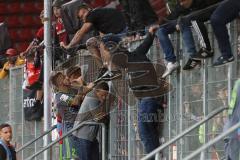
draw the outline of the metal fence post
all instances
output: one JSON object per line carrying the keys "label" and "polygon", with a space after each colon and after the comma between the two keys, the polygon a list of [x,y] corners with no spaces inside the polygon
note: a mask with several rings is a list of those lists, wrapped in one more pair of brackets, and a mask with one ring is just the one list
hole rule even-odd
{"label": "metal fence post", "polygon": [[[49,79],[52,66],[52,57],[51,46],[52,42],[51,37],[51,19],[52,11],[51,13],[52,4],[50,0],[44,0],[44,20],[45,18],[44,25],[44,47],[45,45],[44,54],[44,83],[43,87],[44,91],[44,129],[45,131],[49,129],[51,124],[51,89],[49,85]],[[50,136],[45,136],[44,139],[44,146],[47,146],[50,142]],[[44,154],[44,160],[48,160],[50,156],[48,151],[45,151]]]}
{"label": "metal fence post", "polygon": [[107,141],[106,136],[106,126],[103,124],[101,125],[102,129],[102,160],[106,160],[106,139]]}

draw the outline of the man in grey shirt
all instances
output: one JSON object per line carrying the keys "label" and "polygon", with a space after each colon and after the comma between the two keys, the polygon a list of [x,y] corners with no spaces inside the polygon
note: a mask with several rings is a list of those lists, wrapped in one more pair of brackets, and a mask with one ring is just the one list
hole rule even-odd
{"label": "man in grey shirt", "polygon": [[[82,103],[78,114],[75,121],[74,126],[75,127],[81,123],[85,121],[95,121],[100,117],[104,116],[106,112],[106,100],[108,96],[109,92],[109,87],[107,83],[101,83],[96,86],[95,89],[87,94]],[[99,155],[98,142],[96,138],[98,133],[98,126],[86,125],[85,125],[73,133],[73,142],[74,146],[76,149],[76,153],[77,157],[81,160],[97,160],[99,159]]]}

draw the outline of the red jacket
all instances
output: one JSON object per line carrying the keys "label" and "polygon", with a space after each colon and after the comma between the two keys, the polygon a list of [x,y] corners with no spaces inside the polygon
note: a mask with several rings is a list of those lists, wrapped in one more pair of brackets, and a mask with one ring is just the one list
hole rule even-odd
{"label": "red jacket", "polygon": [[59,42],[65,42],[63,43],[68,44],[68,36],[63,23],[62,21],[63,20],[59,18],[56,23],[56,32],[59,39]]}
{"label": "red jacket", "polygon": [[27,63],[27,77],[29,85],[31,85],[39,79],[40,71],[41,71],[41,67],[36,68],[34,65],[34,63]]}

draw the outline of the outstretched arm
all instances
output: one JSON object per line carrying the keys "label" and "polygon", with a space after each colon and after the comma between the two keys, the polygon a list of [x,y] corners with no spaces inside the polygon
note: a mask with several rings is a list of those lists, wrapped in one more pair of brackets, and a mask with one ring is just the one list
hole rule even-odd
{"label": "outstretched arm", "polygon": [[149,32],[147,36],[144,40],[142,44],[135,49],[134,52],[136,54],[143,54],[145,55],[147,53],[151,46],[152,46],[155,35],[155,33],[159,27],[158,25],[154,26],[153,26],[149,28]]}
{"label": "outstretched arm", "polygon": [[70,43],[67,45],[66,45],[63,43],[60,44],[61,46],[67,49],[68,49],[78,44],[82,39],[85,34],[91,29],[92,23],[84,23],[82,27],[77,32],[74,36]]}

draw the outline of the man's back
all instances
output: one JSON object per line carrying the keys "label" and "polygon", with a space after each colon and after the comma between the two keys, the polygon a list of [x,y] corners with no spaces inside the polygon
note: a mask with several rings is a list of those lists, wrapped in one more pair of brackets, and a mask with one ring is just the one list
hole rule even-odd
{"label": "man's back", "polygon": [[104,34],[112,33],[116,34],[122,32],[126,27],[126,25],[123,14],[119,11],[115,9],[109,8],[98,8],[89,12],[89,14],[86,19],[86,22],[92,23],[95,29]]}
{"label": "man's back", "polygon": [[[100,107],[100,102],[95,95],[93,91],[89,93],[88,93],[84,99],[82,103],[78,114],[75,121],[74,126],[75,127],[79,124],[85,121],[89,121],[89,120],[93,119],[94,116],[92,112],[97,108]],[[79,138],[88,140],[92,141],[96,138],[98,131],[99,126],[93,126],[85,125],[75,132],[72,134]]]}

